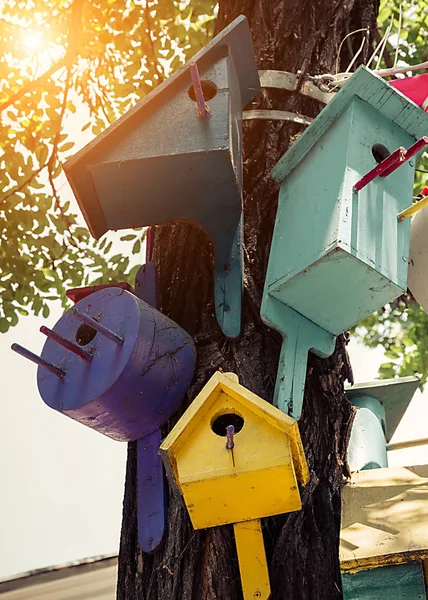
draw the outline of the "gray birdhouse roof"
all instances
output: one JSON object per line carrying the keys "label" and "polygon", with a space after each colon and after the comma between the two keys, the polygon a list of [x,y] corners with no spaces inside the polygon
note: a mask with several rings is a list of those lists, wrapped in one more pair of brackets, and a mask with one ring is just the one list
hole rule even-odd
{"label": "gray birdhouse roof", "polygon": [[280,183],[298,164],[355,97],[359,98],[377,110],[383,115],[416,139],[428,134],[428,114],[408,98],[366,67],[362,65],[340,90],[299,138],[277,163],[270,175]]}
{"label": "gray birdhouse roof", "polygon": [[[160,104],[172,101],[183,84],[182,78],[189,79],[189,64],[187,63],[162,83],[153,91],[77,153],[64,164],[64,169],[92,234],[97,238],[104,234],[107,228],[103,212],[94,183],[89,170],[92,165],[103,162],[110,151],[117,143],[121,142],[145,120],[149,120],[153,113]],[[192,57],[191,62],[197,64],[201,73],[227,54],[231,57],[237,77],[240,92],[242,108],[249,103],[259,91],[260,85],[247,18],[242,15],[235,20],[201,50]],[[163,136],[173,135],[166,121]],[[147,144],[155,146],[156,140],[148,140]]]}

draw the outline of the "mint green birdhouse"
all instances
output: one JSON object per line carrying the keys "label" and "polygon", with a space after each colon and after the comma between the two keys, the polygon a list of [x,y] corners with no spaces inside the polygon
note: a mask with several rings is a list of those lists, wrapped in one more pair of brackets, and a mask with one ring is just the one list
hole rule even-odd
{"label": "mint green birdhouse", "polygon": [[396,216],[411,204],[416,156],[428,142],[428,114],[382,79],[364,67],[360,67],[276,165],[271,175],[280,183],[278,210],[266,278],[261,312],[263,320],[289,339],[281,354],[276,391],[276,404],[295,418],[299,418],[302,406],[308,350],[312,350],[321,357],[333,353],[336,336],[357,323],[380,307],[406,291],[410,229],[410,220],[400,220]]}

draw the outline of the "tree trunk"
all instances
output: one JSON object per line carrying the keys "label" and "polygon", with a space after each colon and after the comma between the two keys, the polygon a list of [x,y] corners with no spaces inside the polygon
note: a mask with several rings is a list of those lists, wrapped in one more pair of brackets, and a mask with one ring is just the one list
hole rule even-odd
{"label": "tree trunk", "polygon": [[[165,428],[166,433],[215,371],[219,369],[236,373],[241,384],[268,401],[272,401],[281,341],[279,335],[262,324],[259,314],[264,281],[277,205],[278,187],[269,176],[273,166],[302,131],[302,126],[278,121],[246,121],[244,125],[244,207],[245,229],[244,241],[245,281],[242,336],[236,341],[227,340],[216,325],[213,302],[213,263],[211,245],[202,231],[188,223],[176,223],[155,228],[152,258],[159,270],[160,309],[194,336],[198,354],[197,369],[182,410]],[[303,412],[299,425],[311,474],[310,481],[302,491],[303,510],[263,520],[263,529],[269,566],[273,600],[322,600],[342,598],[338,555],[340,520],[340,487],[346,471],[346,450],[353,414],[343,390],[345,378],[352,378],[346,351],[346,336],[339,336],[333,356],[323,361],[310,354]],[[136,517],[136,446],[130,443],[129,448],[119,563],[118,600],[242,600],[242,593],[232,525],[194,532],[183,504],[170,495],[167,536],[163,547],[150,555],[140,553],[137,541]],[[334,72],[339,44],[349,32],[365,27],[369,28],[369,38],[360,59],[367,57],[378,10],[378,0],[220,0],[217,28],[218,32],[240,14],[245,14],[249,20],[258,68],[315,74]],[[252,107],[288,110],[315,117],[322,108],[321,104],[297,94],[278,90],[264,90]],[[360,32],[343,43],[340,66],[346,67],[361,42]],[[315,182],[307,181],[308,194]]]}

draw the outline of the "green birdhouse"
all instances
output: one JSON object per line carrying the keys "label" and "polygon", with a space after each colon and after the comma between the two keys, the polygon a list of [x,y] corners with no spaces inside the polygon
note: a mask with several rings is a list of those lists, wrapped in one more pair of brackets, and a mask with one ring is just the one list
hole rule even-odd
{"label": "green birdhouse", "polygon": [[[351,327],[383,305],[406,291],[410,232],[410,221],[397,219],[397,215],[411,204],[416,156],[428,141],[423,135],[428,133],[428,114],[382,79],[364,67],[360,67],[276,165],[271,175],[280,183],[278,210],[266,278],[261,317],[285,337],[293,336],[292,345],[300,357],[284,357],[278,375],[277,404],[296,418],[300,416],[308,349],[326,357],[334,348],[334,337]],[[299,366],[300,374],[295,382],[293,364]]]}

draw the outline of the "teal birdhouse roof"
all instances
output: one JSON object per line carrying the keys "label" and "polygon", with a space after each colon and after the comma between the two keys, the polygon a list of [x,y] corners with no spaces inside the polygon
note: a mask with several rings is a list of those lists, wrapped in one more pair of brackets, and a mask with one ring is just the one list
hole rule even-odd
{"label": "teal birdhouse roof", "polygon": [[408,98],[370,70],[364,66],[360,66],[355,73],[279,161],[272,171],[271,176],[276,180],[280,182],[289,174],[304,157],[355,97],[359,98],[377,110],[383,115],[416,139],[428,134],[428,114]]}
{"label": "teal birdhouse roof", "polygon": [[377,380],[367,383],[357,384],[346,389],[346,394],[349,400],[364,396],[375,398],[381,403],[385,410],[386,433],[386,439],[389,442],[394,434],[420,383],[420,379],[415,376],[410,376],[395,379]]}

